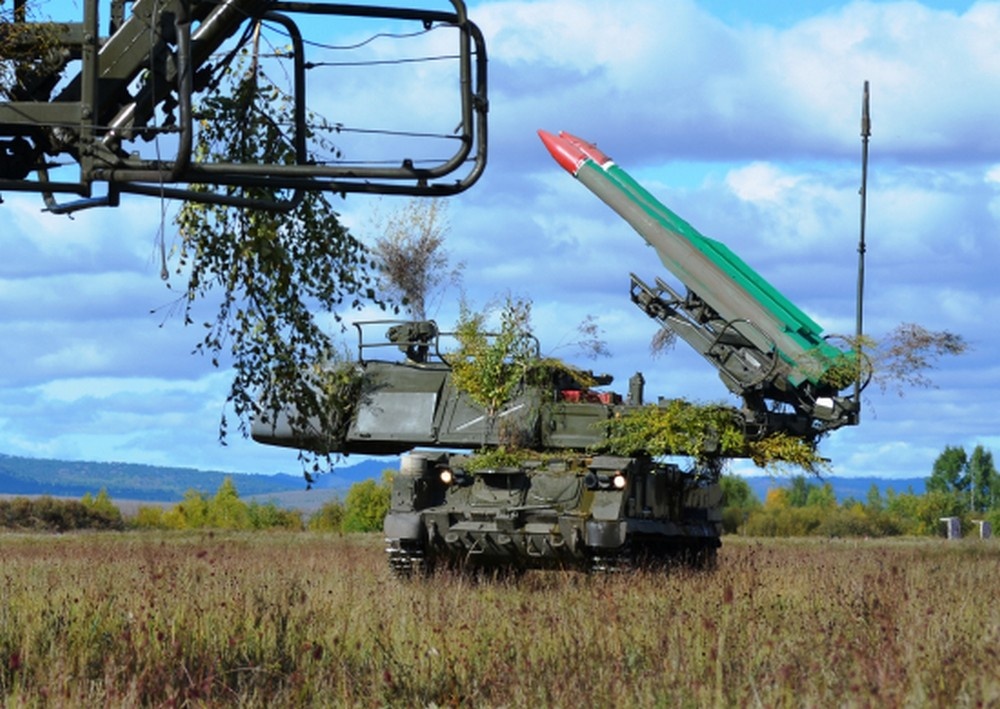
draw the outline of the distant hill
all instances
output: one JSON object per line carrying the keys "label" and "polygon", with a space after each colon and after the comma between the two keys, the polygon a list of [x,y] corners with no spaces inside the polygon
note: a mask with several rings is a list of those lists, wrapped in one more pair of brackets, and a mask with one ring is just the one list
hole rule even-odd
{"label": "distant hill", "polygon": [[[227,477],[231,477],[241,497],[302,509],[317,508],[335,494],[342,497],[353,483],[372,478],[379,479],[384,469],[398,467],[398,460],[392,458],[363,460],[353,464],[340,466],[318,478],[308,492],[302,474],[245,474],[123,463],[63,461],[12,456],[0,454],[0,495],[45,495],[76,498],[105,489],[112,499],[157,502],[177,502],[189,489],[212,495]],[[876,486],[884,497],[890,488],[897,493],[912,492],[923,495],[925,478],[890,479],[871,477],[828,477],[809,481],[819,484],[830,482],[840,503],[851,497],[864,502],[872,485]],[[791,481],[785,477],[751,476],[744,478],[760,501],[765,500],[768,489],[789,486]]]}
{"label": "distant hill", "polygon": [[[820,485],[829,482],[832,486],[837,499],[841,503],[850,498],[865,502],[872,485],[876,486],[884,498],[890,489],[896,493],[906,493],[911,492],[919,495],[925,493],[925,478],[908,478],[892,479],[873,477],[841,477],[829,476],[822,479],[808,478],[808,482]],[[762,503],[765,499],[769,489],[782,487],[788,487],[792,484],[788,477],[750,476],[744,478],[750,486],[754,493]]]}
{"label": "distant hill", "polygon": [[[212,495],[227,477],[231,477],[241,497],[266,499],[271,496],[305,492],[306,484],[301,474],[280,474],[271,475],[231,473],[125,463],[67,461],[21,457],[0,454],[0,495],[45,495],[76,498],[105,489],[112,499],[164,502],[180,501],[189,489]],[[320,476],[312,486],[316,490],[336,491],[343,494],[353,483],[370,478],[378,478],[385,468],[398,467],[395,459],[380,460],[365,460],[349,466],[336,467],[333,472]],[[316,495],[325,499],[329,495]]]}

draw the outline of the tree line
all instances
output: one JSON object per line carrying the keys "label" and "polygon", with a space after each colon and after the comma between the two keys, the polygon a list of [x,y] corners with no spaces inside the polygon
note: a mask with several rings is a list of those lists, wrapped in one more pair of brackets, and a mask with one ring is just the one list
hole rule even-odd
{"label": "tree line", "polygon": [[85,529],[102,530],[146,529],[175,530],[215,529],[220,530],[276,530],[336,532],[345,533],[381,530],[383,519],[388,509],[392,477],[387,471],[381,482],[369,480],[353,484],[342,501],[337,498],[329,500],[314,514],[306,518],[301,511],[282,508],[273,502],[263,503],[241,499],[232,478],[226,478],[213,495],[192,489],[187,491],[182,500],[171,506],[141,505],[134,516],[126,518],[104,489],[94,495],[88,493],[80,501],[42,496],[33,498],[19,497],[0,501],[0,528],[28,531],[66,532]]}
{"label": "tree line", "polygon": [[257,530],[280,529],[286,530],[346,533],[380,531],[389,506],[391,487],[391,472],[387,470],[380,482],[371,479],[356,483],[350,487],[343,501],[336,497],[324,503],[319,510],[306,519],[300,511],[281,508],[274,503],[245,502],[241,499],[231,478],[226,478],[214,496],[210,497],[196,491],[189,491],[181,502],[168,509],[152,506],[140,507],[131,525],[140,529],[200,529]]}
{"label": "tree line", "polygon": [[831,484],[818,479],[811,480],[803,476],[792,477],[787,486],[771,488],[763,502],[755,496],[746,481],[736,476],[723,476],[725,532],[753,536],[828,536],[833,537],[914,535],[918,536],[941,535],[945,532],[942,517],[959,517],[964,535],[977,531],[978,520],[988,521],[994,529],[1000,530],[1000,479],[991,452],[978,444],[969,455],[962,447],[947,446],[935,461],[923,493],[897,492],[890,487],[884,495],[874,483],[863,501],[851,497],[838,503]]}
{"label": "tree line", "polygon": [[[931,536],[944,534],[943,517],[959,517],[965,535],[975,531],[978,519],[988,521],[1000,532],[1000,477],[990,451],[978,444],[969,455],[962,447],[948,446],[936,459],[924,493],[896,492],[890,487],[884,495],[874,483],[863,500],[851,498],[838,502],[831,483],[802,475],[791,477],[786,485],[771,488],[762,502],[743,478],[731,474],[721,477],[724,492],[723,525],[725,533],[752,536],[817,536],[838,537]],[[133,517],[126,519],[104,490],[76,501],[47,497],[0,500],[0,527],[25,530],[66,532],[81,529],[121,530],[126,528],[173,530],[208,529],[247,530],[281,530],[347,533],[379,531],[390,502],[392,471],[386,470],[379,481],[371,479],[353,484],[343,499],[332,498],[306,519],[300,511],[281,508],[275,504],[242,500],[231,478],[226,478],[213,496],[190,489],[181,501],[169,507],[141,506]]]}

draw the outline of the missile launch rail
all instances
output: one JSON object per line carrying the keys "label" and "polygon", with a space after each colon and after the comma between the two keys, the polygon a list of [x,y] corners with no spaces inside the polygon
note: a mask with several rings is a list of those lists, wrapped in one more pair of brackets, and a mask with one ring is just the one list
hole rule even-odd
{"label": "missile launch rail", "polygon": [[721,242],[705,237],[654,197],[594,145],[564,132],[557,135],[538,131],[543,143],[559,164],[623,218],[654,249],[665,267],[686,287],[683,294],[658,278],[651,287],[632,273],[631,298],[648,315],[679,336],[716,368],[729,391],[743,398],[748,423],[759,425],[766,431],[780,431],[811,440],[827,432],[858,421],[859,407],[856,394],[840,392],[853,385],[860,370],[855,353],[839,349],[824,338],[822,328]]}

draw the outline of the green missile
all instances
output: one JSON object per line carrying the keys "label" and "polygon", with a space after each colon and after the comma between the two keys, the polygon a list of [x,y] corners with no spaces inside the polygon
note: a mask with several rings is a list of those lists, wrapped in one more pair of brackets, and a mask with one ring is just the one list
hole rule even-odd
{"label": "green missile", "polygon": [[628,192],[647,209],[663,219],[679,235],[687,238],[719,267],[774,313],[780,320],[788,325],[790,333],[802,335],[804,347],[815,346],[822,343],[822,328],[769,283],[724,244],[701,234],[693,227],[658,200],[611,159],[593,145],[562,130],[558,135],[579,148],[601,166],[622,188]]}
{"label": "green missile", "polygon": [[693,292],[707,303],[760,351],[769,352],[774,348],[790,367],[787,379],[796,386],[806,380],[814,381],[845,354],[824,340],[820,327],[723,244],[704,236],[665,206],[595,146],[567,133],[556,135],[540,130],[539,135],[548,150],[562,167],[572,174],[633,227],[657,252],[664,265]]}

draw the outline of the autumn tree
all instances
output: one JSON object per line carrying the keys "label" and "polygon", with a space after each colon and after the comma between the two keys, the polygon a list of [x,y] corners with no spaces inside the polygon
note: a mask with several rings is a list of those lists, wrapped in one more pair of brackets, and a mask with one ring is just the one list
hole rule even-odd
{"label": "autumn tree", "polygon": [[943,357],[959,355],[967,351],[969,345],[962,336],[948,331],[933,331],[914,323],[902,323],[881,338],[849,338],[854,348],[863,353],[862,376],[868,377],[884,391],[893,389],[901,396],[909,388],[928,388],[934,386],[929,371],[934,369]]}
{"label": "autumn tree", "polygon": [[474,311],[464,302],[455,334],[459,344],[457,351],[449,355],[454,386],[483,408],[491,426],[504,405],[512,399],[532,364],[538,359],[538,343],[532,335],[530,326],[531,304],[525,300],[508,298],[499,315],[499,328],[494,330],[487,325],[492,310]]}
{"label": "autumn tree", "polygon": [[803,507],[807,505],[811,493],[817,486],[809,481],[802,475],[794,475],[791,480],[788,489],[788,501],[790,506],[795,507]]}
{"label": "autumn tree", "polygon": [[99,519],[106,520],[108,528],[122,528],[124,523],[120,509],[115,505],[106,489],[102,487],[96,496],[88,492],[81,499],[81,503],[89,512],[93,516]]}
{"label": "autumn tree", "polygon": [[308,528],[311,531],[322,532],[342,532],[345,511],[344,504],[338,498],[334,498],[323,503],[319,510],[312,515],[309,519]]}
{"label": "autumn tree", "polygon": [[725,533],[737,533],[746,522],[752,511],[761,507],[761,503],[746,480],[736,475],[721,475],[720,482],[723,493],[722,505],[723,509],[722,525]]}
{"label": "autumn tree", "polygon": [[981,445],[977,445],[970,456],[963,447],[948,445],[934,462],[931,475],[926,482],[926,491],[952,496],[973,512],[984,512],[997,508],[1000,496],[1000,477],[994,463],[992,453]]}
{"label": "autumn tree", "polygon": [[450,229],[445,201],[438,199],[424,199],[414,198],[386,216],[376,210],[371,219],[371,230],[376,233],[372,249],[379,272],[379,284],[389,296],[401,302],[416,320],[426,320],[428,300],[443,286],[460,282],[462,265],[451,266],[448,254],[444,247],[445,238]]}
{"label": "autumn tree", "polygon": [[241,501],[237,490],[232,478],[227,476],[209,502],[205,522],[205,526],[218,529],[245,529],[250,527],[249,511],[246,504]]}
{"label": "autumn tree", "polygon": [[393,470],[385,470],[381,482],[376,482],[373,478],[352,485],[345,496],[342,528],[343,532],[358,532],[377,531],[382,529],[382,525],[389,508],[391,494]]}
{"label": "autumn tree", "polygon": [[981,512],[997,508],[998,501],[998,492],[1000,492],[1000,477],[994,464],[992,453],[981,445],[977,445],[968,459],[967,468],[967,476],[969,481],[970,503],[970,511]]}
{"label": "autumn tree", "polygon": [[807,496],[805,507],[817,507],[827,509],[831,509],[837,507],[837,499],[831,483],[825,482],[821,485],[814,485]]}
{"label": "autumn tree", "polygon": [[866,495],[865,508],[872,512],[882,512],[885,508],[885,502],[882,497],[881,491],[876,483],[872,483]]}
{"label": "autumn tree", "polygon": [[263,504],[253,501],[248,504],[241,499],[232,477],[226,477],[211,498],[201,491],[189,489],[181,502],[166,510],[159,507],[141,506],[132,524],[135,528],[172,529],[204,529],[251,530],[280,529],[295,531],[303,529],[302,517],[298,511],[279,508],[273,501]]}
{"label": "autumn tree", "polygon": [[183,500],[165,512],[160,519],[161,524],[169,529],[193,529],[205,527],[209,516],[209,500],[204,493],[190,488],[185,494]]}
{"label": "autumn tree", "polygon": [[926,488],[928,492],[937,492],[953,494],[963,493],[968,487],[967,466],[969,460],[964,447],[948,445],[934,461],[931,475],[926,482]]}
{"label": "autumn tree", "polygon": [[[262,205],[260,209],[185,201],[176,216],[180,239],[173,251],[176,261],[174,275],[183,281],[180,299],[186,324],[202,324],[204,336],[195,349],[209,356],[216,367],[230,359],[235,373],[227,398],[245,434],[252,415],[266,417],[286,406],[297,412],[296,424],[315,417],[325,420],[344,396],[335,369],[324,365],[336,352],[330,336],[317,320],[316,312],[328,313],[332,321],[340,322],[343,308],[359,308],[367,302],[385,306],[376,294],[376,279],[369,252],[341,223],[325,192],[309,191],[293,194],[265,187],[223,187],[223,196]],[[244,50],[243,58],[225,69],[214,89],[198,106],[197,160],[273,164],[289,164],[297,159],[288,126],[292,125],[292,99],[267,74],[255,51]],[[201,300],[216,303],[214,315],[202,316],[196,307]],[[226,436],[227,422],[223,414],[219,437]]]}

